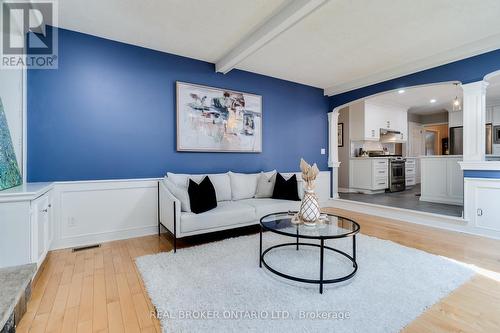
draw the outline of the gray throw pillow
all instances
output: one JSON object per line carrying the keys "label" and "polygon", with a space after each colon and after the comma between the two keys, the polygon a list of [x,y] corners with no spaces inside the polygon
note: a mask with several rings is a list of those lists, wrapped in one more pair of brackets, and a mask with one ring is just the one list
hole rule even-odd
{"label": "gray throw pillow", "polygon": [[270,177],[265,173],[262,172],[259,176],[257,184],[256,195],[255,193],[255,198],[271,198],[272,196],[276,180],[276,173],[273,173]]}

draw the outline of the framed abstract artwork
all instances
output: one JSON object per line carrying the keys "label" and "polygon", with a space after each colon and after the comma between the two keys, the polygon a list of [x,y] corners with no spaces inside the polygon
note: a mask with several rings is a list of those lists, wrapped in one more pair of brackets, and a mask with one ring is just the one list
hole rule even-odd
{"label": "framed abstract artwork", "polygon": [[210,87],[181,82],[176,82],[177,134],[177,151],[207,152],[239,152],[258,153],[262,151],[262,96],[224,89]]}
{"label": "framed abstract artwork", "polygon": [[22,179],[16,158],[9,129],[6,118],[1,99],[0,100],[0,190],[2,190],[22,184]]}
{"label": "framed abstract artwork", "polygon": [[339,123],[338,126],[338,147],[343,147],[343,128],[344,124],[343,123]]}

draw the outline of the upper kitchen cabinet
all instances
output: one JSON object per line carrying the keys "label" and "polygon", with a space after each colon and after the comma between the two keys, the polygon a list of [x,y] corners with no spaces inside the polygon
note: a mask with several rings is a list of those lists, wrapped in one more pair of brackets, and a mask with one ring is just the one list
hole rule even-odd
{"label": "upper kitchen cabinet", "polygon": [[400,132],[398,139],[399,142],[403,142],[407,140],[407,109],[402,107],[386,104],[376,103],[366,100],[354,104],[350,106],[350,127],[351,139],[356,141],[363,140],[380,141],[380,129]]}

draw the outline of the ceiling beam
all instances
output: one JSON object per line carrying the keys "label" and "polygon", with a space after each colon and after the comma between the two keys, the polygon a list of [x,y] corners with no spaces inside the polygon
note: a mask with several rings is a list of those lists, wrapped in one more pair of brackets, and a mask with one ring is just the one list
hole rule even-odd
{"label": "ceiling beam", "polygon": [[273,16],[266,21],[259,27],[249,35],[245,37],[232,49],[223,56],[216,64],[216,72],[220,72],[226,74],[238,65],[242,61],[292,26],[329,0],[292,0],[289,4],[282,8]]}

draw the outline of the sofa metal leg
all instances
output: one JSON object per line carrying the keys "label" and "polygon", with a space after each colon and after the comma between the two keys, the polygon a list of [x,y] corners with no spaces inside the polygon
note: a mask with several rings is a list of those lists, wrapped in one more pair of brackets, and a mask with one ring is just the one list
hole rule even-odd
{"label": "sofa metal leg", "polygon": [[158,236],[161,236],[161,230],[160,213],[160,183],[158,180],[157,195],[157,200],[158,198],[157,206],[157,210],[158,228]]}
{"label": "sofa metal leg", "polygon": [[177,240],[176,233],[176,203],[174,200],[173,205],[174,211],[173,209],[174,215],[174,253],[176,253],[176,238]]}

